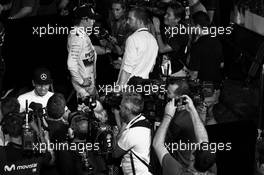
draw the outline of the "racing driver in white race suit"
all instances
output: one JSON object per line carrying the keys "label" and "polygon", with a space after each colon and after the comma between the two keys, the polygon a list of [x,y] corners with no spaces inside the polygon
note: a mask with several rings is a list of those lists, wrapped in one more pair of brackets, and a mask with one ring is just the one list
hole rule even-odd
{"label": "racing driver in white race suit", "polygon": [[105,54],[110,52],[110,50],[104,48],[99,46],[93,46],[89,36],[92,33],[87,33],[87,31],[96,30],[93,27],[96,18],[98,17],[90,6],[82,6],[75,11],[75,25],[71,31],[68,37],[68,68],[71,74],[72,78],[72,82],[73,86],[77,93],[77,98],[84,98],[92,95],[96,95],[96,89],[95,85],[96,75],[96,66],[97,54]]}

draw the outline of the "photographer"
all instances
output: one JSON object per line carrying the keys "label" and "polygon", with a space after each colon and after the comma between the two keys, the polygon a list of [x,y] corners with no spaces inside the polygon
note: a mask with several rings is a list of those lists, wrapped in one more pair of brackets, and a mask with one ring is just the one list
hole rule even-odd
{"label": "photographer", "polygon": [[117,142],[113,153],[113,157],[122,157],[122,168],[124,175],[130,175],[134,174],[141,175],[150,175],[148,167],[144,164],[137,157],[139,157],[149,165],[150,159],[151,133],[150,125],[146,119],[142,114],[144,105],[144,101],[140,95],[136,93],[127,93],[123,94],[123,98],[121,102],[120,109],[120,115],[122,122],[123,120],[122,126],[117,136]]}
{"label": "photographer", "polygon": [[[4,147],[0,147],[0,154],[1,158],[0,163],[0,174],[11,174],[32,175],[36,175],[40,174],[40,171],[43,165],[53,163],[54,159],[52,150],[47,150],[50,151],[45,153],[38,156],[33,154],[29,155],[24,152],[23,142],[22,142],[24,138],[22,138],[23,132],[23,127],[24,121],[23,117],[18,114],[14,113],[10,113],[4,120],[2,124],[4,134],[8,135],[10,139],[8,145]],[[47,145],[49,142],[48,133],[45,133],[45,139]],[[26,168],[20,168],[22,167],[28,167]]]}
{"label": "photographer", "polygon": [[98,145],[87,142],[89,130],[88,116],[82,112],[73,112],[69,118],[69,122],[70,126],[69,131],[69,137],[73,140],[69,143],[70,145],[70,149],[66,150],[59,151],[57,159],[57,163],[60,174],[68,175],[72,175],[95,174],[99,174],[106,170],[104,163],[101,158],[97,156],[92,152],[99,149]]}
{"label": "photographer", "polygon": [[[153,146],[155,150],[158,157],[159,161],[162,166],[163,170],[163,175],[170,175],[193,174],[206,172],[214,163],[215,161],[215,155],[208,151],[198,150],[196,151],[194,163],[193,160],[187,166],[182,163],[179,159],[180,155],[174,152],[171,155],[164,145],[165,140],[168,129],[172,121],[176,119],[175,113],[177,109],[175,105],[175,99],[168,102],[166,106],[163,120],[157,131],[153,142]],[[193,124],[193,128],[198,145],[205,142],[208,142],[208,136],[206,131],[193,104],[192,100],[186,95],[180,96],[185,99],[185,103],[184,107],[190,115],[192,124]],[[177,129],[176,125],[173,129]]]}

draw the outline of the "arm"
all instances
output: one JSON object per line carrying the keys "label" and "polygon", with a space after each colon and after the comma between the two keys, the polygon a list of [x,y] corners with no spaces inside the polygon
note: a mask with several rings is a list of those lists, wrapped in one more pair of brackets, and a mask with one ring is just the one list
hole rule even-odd
{"label": "arm", "polygon": [[160,22],[158,18],[154,17],[153,20],[154,27],[156,35],[157,43],[158,41],[159,51],[161,53],[165,53],[169,52],[173,50],[167,43],[166,45],[162,39],[160,31]]}
{"label": "arm", "polygon": [[207,132],[197,112],[194,105],[193,104],[192,100],[186,95],[181,96],[186,98],[187,105],[186,103],[186,110],[191,114],[191,118],[193,123],[195,135],[198,143],[207,142],[208,142],[208,137]]}
{"label": "arm", "polygon": [[118,79],[117,84],[121,86],[124,85],[126,85],[128,80],[132,73],[138,62],[138,57],[137,55],[138,51],[135,39],[131,37],[130,37],[126,40],[126,44],[125,51],[122,64],[122,69],[121,67]]}
{"label": "arm", "polygon": [[120,140],[122,140],[123,143],[125,139],[125,138],[127,134],[128,133],[124,133],[126,128],[126,124],[124,123],[123,123],[119,132],[117,135],[117,139],[116,137],[117,142],[115,144],[114,150],[112,155],[114,158],[118,158],[124,155],[124,153],[125,155],[127,151],[121,148],[119,145]]}
{"label": "arm", "polygon": [[21,8],[19,12],[14,15],[9,17],[9,19],[17,19],[22,18],[27,16],[31,13],[33,8],[30,6],[25,6],[27,7],[23,7],[22,10]]}
{"label": "arm", "polygon": [[165,108],[165,112],[163,120],[156,133],[153,140],[153,146],[154,148],[160,163],[162,166],[162,161],[164,157],[167,153],[169,153],[167,149],[165,148],[164,144],[167,131],[171,121],[175,113],[176,108],[174,105],[174,99],[168,103]]}
{"label": "arm", "polygon": [[131,74],[132,73],[129,73],[122,69],[121,72],[119,80],[119,81],[116,83],[122,87],[127,84],[127,82]]}
{"label": "arm", "polygon": [[80,38],[76,36],[70,36],[68,40],[68,53],[69,51],[67,64],[68,66],[68,70],[70,71],[72,78],[72,80],[80,85],[81,85],[85,82],[84,81],[78,72],[78,61],[81,53],[82,47],[82,42],[81,38]]}
{"label": "arm", "polygon": [[111,53],[111,50],[107,48],[99,46],[94,46],[95,49],[97,54],[99,55],[103,55],[109,53]]}

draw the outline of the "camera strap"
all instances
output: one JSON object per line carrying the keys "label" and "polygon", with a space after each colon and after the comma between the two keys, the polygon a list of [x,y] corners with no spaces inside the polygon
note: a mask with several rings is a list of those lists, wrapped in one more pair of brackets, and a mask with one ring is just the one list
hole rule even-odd
{"label": "camera strap", "polygon": [[[152,137],[152,128],[150,122],[146,119],[138,121],[137,120],[142,116],[140,115],[137,119],[132,122],[130,128],[139,127],[143,127],[147,128],[151,130],[151,139]],[[150,169],[150,165],[147,163],[135,153],[131,150],[130,151],[130,155],[131,163],[133,174],[134,175],[136,175],[135,170],[134,162],[133,158],[133,154],[135,155],[137,159],[138,159],[149,169]],[[151,141],[152,143],[152,138]]]}

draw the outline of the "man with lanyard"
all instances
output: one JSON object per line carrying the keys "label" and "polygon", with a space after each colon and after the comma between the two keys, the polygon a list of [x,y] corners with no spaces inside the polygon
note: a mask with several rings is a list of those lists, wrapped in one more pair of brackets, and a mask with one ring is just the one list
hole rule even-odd
{"label": "man with lanyard", "polygon": [[138,8],[130,10],[128,17],[128,24],[132,31],[136,31],[131,35],[130,35],[126,41],[125,51],[118,78],[117,84],[121,86],[126,85],[131,77],[136,76],[140,77],[144,79],[149,79],[149,74],[152,70],[155,64],[158,51],[158,45],[156,40],[154,36],[148,31],[147,27],[149,23],[148,15],[145,10]]}
{"label": "man with lanyard", "polygon": [[110,52],[110,50],[103,48],[99,46],[93,46],[91,40],[90,40],[88,31],[92,31],[95,20],[98,17],[94,11],[90,6],[84,5],[79,8],[74,12],[75,16],[75,25],[71,31],[68,37],[68,63],[67,61],[68,66],[68,70],[70,71],[72,78],[72,82],[73,86],[77,93],[77,98],[84,98],[90,95],[96,95],[95,81],[96,77],[96,66],[97,54],[105,54]]}
{"label": "man with lanyard", "polygon": [[149,124],[146,119],[141,113],[143,111],[144,101],[140,95],[136,93],[125,93],[123,97],[120,108],[120,118],[123,122],[121,129],[117,136],[117,142],[113,154],[114,157],[123,157],[121,164],[124,175],[151,175],[147,166],[143,164],[143,162],[136,157],[139,157],[143,160],[149,165],[150,157],[151,135],[151,130]]}

